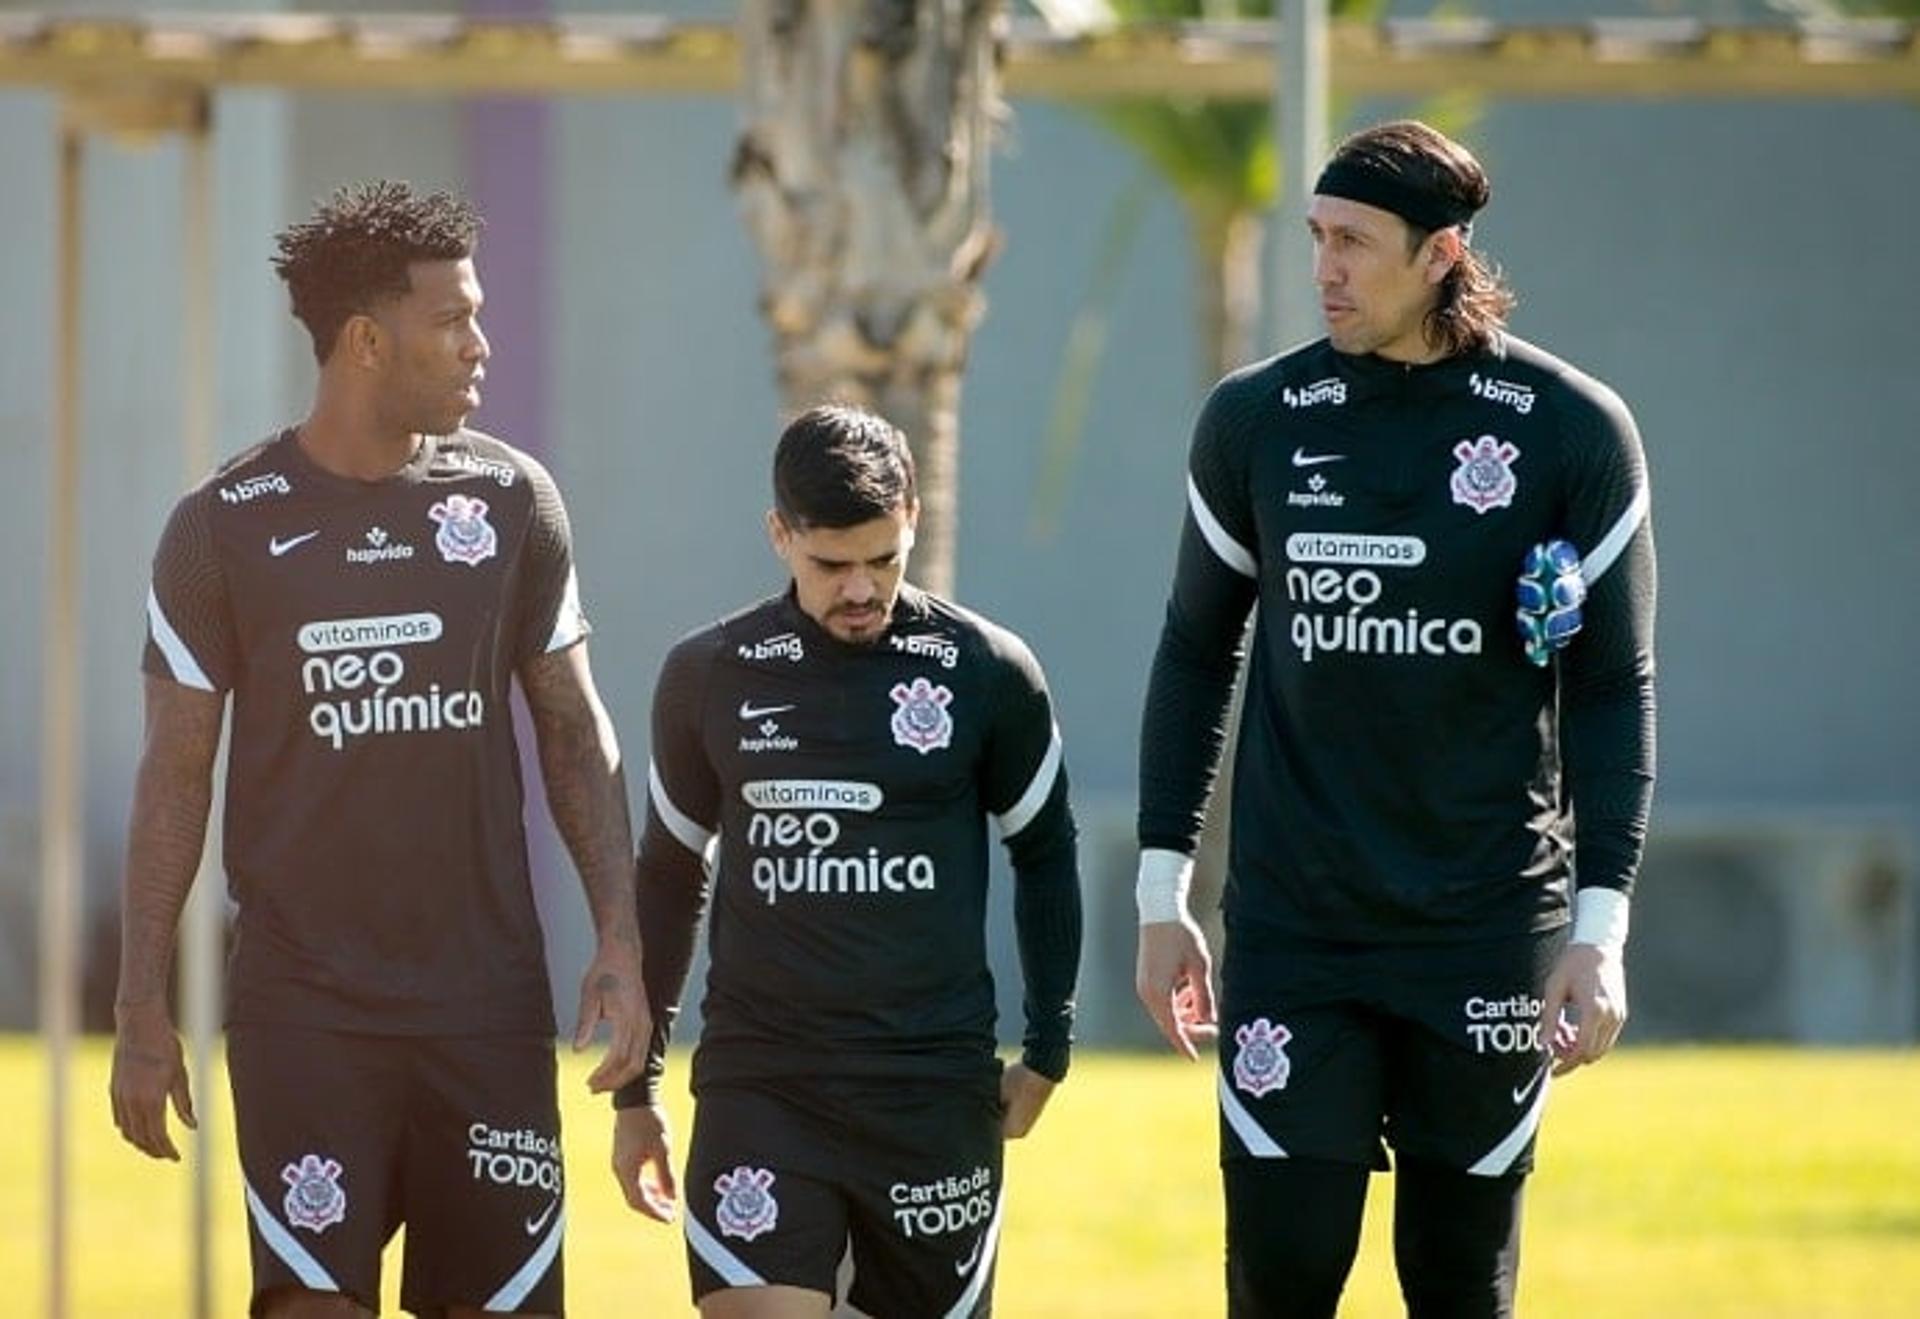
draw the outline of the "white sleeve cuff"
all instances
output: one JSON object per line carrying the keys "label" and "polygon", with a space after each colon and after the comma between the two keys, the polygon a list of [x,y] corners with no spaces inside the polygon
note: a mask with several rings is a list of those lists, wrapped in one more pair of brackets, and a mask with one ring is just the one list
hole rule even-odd
{"label": "white sleeve cuff", "polygon": [[1186,919],[1188,898],[1194,866],[1192,858],[1173,851],[1161,849],[1146,849],[1141,852],[1136,889],[1136,902],[1140,924],[1174,922]]}
{"label": "white sleeve cuff", "polygon": [[1616,889],[1600,887],[1578,889],[1575,898],[1571,943],[1591,945],[1618,956],[1624,949],[1629,930],[1630,901],[1626,894]]}

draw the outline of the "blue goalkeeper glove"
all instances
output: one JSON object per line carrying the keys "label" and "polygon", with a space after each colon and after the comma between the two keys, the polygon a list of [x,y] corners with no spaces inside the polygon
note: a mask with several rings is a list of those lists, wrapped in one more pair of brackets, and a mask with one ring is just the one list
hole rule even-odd
{"label": "blue goalkeeper glove", "polygon": [[1586,590],[1578,552],[1570,542],[1557,539],[1533,547],[1526,556],[1516,591],[1518,628],[1527,659],[1536,666],[1547,666],[1553,653],[1565,647],[1580,630]]}

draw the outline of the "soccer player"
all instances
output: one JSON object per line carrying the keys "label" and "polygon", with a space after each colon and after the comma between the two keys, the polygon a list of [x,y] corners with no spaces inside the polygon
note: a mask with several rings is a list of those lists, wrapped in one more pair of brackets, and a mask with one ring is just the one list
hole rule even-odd
{"label": "soccer player", "polygon": [[[918,510],[912,457],[899,430],[868,412],[825,406],[799,416],[777,443],[768,535],[792,577],[787,590],[688,636],[669,653],[654,695],[648,812],[636,869],[654,1033],[643,1081],[618,1093],[614,1169],[632,1206],[665,1221],[677,1207],[665,1118],[656,1100],[665,1046],[711,877],[713,910],[703,1036],[692,1062],[696,1115],[686,1170],[686,1229],[694,1295],[707,1319],[823,1317],[836,1299],[836,1268],[851,1259],[850,1304],[875,1316],[986,1314],[1000,1233],[1002,1139],[1025,1135],[1066,1073],[1081,924],[1075,840],[1059,737],[1039,663],[1015,634],[903,582]],[[984,940],[988,817],[996,820],[1015,869],[1014,913],[1026,988],[1023,1057],[1003,1070],[994,1053],[994,999]]]}
{"label": "soccer player", "polygon": [[[1146,700],[1141,750],[1138,993],[1170,1045],[1190,1057],[1217,1026],[1229,1309],[1236,1316],[1331,1316],[1355,1254],[1369,1170],[1397,1162],[1394,1242],[1402,1292],[1412,1316],[1507,1316],[1513,1307],[1522,1189],[1551,1078],[1604,1056],[1624,1023],[1628,894],[1641,854],[1653,779],[1654,556],[1642,446],[1627,408],[1608,387],[1502,328],[1513,298],[1468,238],[1490,183],[1471,153],[1423,123],[1396,121],[1342,142],[1319,178],[1308,216],[1327,337],[1226,377],[1208,398],[1195,429],[1178,563]],[[1235,770],[1219,1013],[1212,997],[1210,954],[1185,905],[1188,877],[1250,610],[1255,622]],[[1526,637],[1516,636],[1516,578],[1526,571]]]}
{"label": "soccer player", "polygon": [[131,819],[111,1094],[116,1126],[138,1150],[173,1160],[165,1103],[193,1125],[189,1085],[165,992],[177,921],[201,853],[223,712],[232,696],[224,858],[237,913],[229,977],[228,1056],[252,1246],[255,1316],[357,1316],[378,1310],[381,1249],[398,1224],[408,1227],[401,1302],[416,1314],[561,1313],[563,1189],[548,980],[529,876],[510,685],[517,676],[530,708],[552,815],[584,882],[599,941],[582,986],[576,1049],[608,1022],[612,1043],[588,1083],[607,1091],[638,1075],[650,1029],[628,863],[632,835],[616,740],[591,678],[565,509],[548,473],[530,457],[463,424],[476,407],[489,353],[473,256],[479,219],[463,200],[385,183],[343,191],[279,237],[276,264],[320,362],[316,397],[307,418],[228,462],[177,504],[155,555],[145,654],[146,734]]}

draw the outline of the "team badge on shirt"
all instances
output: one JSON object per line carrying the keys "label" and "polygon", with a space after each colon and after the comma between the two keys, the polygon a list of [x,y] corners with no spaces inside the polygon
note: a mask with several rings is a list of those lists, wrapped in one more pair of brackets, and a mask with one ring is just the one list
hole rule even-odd
{"label": "team badge on shirt", "polygon": [[924,754],[950,745],[954,725],[947,708],[953,699],[953,693],[944,685],[932,684],[924,677],[915,677],[911,684],[897,683],[889,693],[897,705],[890,722],[895,742]]}
{"label": "team badge on shirt", "polygon": [[721,1234],[749,1241],[776,1228],[778,1216],[778,1204],[770,1189],[776,1177],[772,1171],[740,1166],[716,1178],[714,1186],[721,1198],[716,1210],[716,1223]]}
{"label": "team badge on shirt", "polygon": [[486,518],[488,507],[486,501],[459,494],[449,494],[446,499],[431,506],[429,516],[439,527],[435,542],[445,561],[477,565],[497,553],[497,534]]}
{"label": "team badge on shirt", "polygon": [[1291,1038],[1291,1031],[1283,1024],[1275,1024],[1262,1017],[1236,1028],[1235,1039],[1239,1047],[1232,1064],[1235,1086],[1256,1098],[1285,1087],[1289,1079],[1291,1063],[1283,1048]]}
{"label": "team badge on shirt", "polygon": [[347,1206],[346,1195],[338,1180],[343,1168],[336,1160],[308,1153],[296,1163],[290,1163],[283,1168],[281,1176],[289,1187],[283,1202],[287,1220],[293,1226],[306,1228],[317,1234],[329,1226],[343,1221]]}
{"label": "team badge on shirt", "polygon": [[1511,465],[1520,455],[1516,446],[1484,433],[1476,441],[1461,440],[1452,450],[1460,465],[1450,477],[1453,501],[1483,514],[1493,509],[1509,506],[1518,487]]}

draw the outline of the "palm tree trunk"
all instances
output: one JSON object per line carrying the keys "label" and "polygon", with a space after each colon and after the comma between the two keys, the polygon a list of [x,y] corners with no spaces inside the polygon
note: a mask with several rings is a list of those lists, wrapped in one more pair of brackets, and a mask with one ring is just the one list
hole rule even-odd
{"label": "palm tree trunk", "polygon": [[1259,353],[1258,337],[1262,292],[1261,252],[1264,224],[1261,214],[1250,210],[1214,211],[1199,207],[1189,207],[1190,229],[1197,268],[1194,283],[1201,355],[1200,364],[1203,390],[1233,369],[1254,359]]}
{"label": "palm tree trunk", "polygon": [[841,401],[877,410],[905,430],[916,457],[922,510],[912,576],[928,589],[947,595],[953,590],[958,482],[959,394],[972,333],[985,309],[979,282],[999,243],[988,209],[988,153],[1000,108],[997,34],[1004,0],[744,0],[741,17],[745,115],[731,174],[747,225],[762,255],[761,307],[773,332],[779,389],[789,415],[821,401]]}

